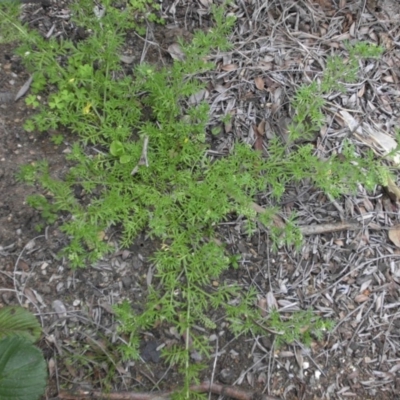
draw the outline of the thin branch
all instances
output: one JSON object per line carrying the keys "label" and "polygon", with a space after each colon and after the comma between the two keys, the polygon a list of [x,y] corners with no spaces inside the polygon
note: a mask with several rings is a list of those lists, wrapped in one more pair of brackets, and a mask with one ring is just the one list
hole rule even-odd
{"label": "thin branch", "polygon": [[[328,223],[319,225],[299,226],[299,229],[303,236],[317,235],[327,233],[337,232],[345,230],[355,230],[367,228],[369,229],[378,230],[385,229],[382,227],[380,227],[375,224],[362,224],[358,222],[347,221],[343,221],[338,223]],[[284,221],[276,214],[273,218],[273,224],[280,228],[284,228]],[[252,208],[258,213],[262,213],[266,211],[265,208],[255,203],[252,203]]]}
{"label": "thin branch", "polygon": [[[100,391],[77,390],[72,392],[62,391],[58,394],[58,399],[69,400],[84,400],[86,399],[97,400],[171,400],[171,395],[175,392],[171,391],[150,393],[120,392],[104,393]],[[278,398],[258,393],[254,391],[246,391],[233,386],[229,386],[208,382],[204,382],[198,385],[194,385],[190,387],[191,391],[199,393],[205,393],[209,392],[214,394],[223,395],[231,398],[237,400],[279,400]]]}

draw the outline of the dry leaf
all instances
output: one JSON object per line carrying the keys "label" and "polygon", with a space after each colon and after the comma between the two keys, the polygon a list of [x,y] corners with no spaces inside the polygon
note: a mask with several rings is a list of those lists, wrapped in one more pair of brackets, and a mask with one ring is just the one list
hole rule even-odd
{"label": "dry leaf", "polygon": [[196,362],[201,362],[203,358],[203,357],[200,352],[199,352],[196,350],[192,350],[190,353],[190,355],[191,359],[195,361]]}
{"label": "dry leaf", "polygon": [[146,278],[146,282],[148,287],[150,287],[152,285],[152,281],[154,274],[154,268],[151,266],[150,266],[147,273]]}
{"label": "dry leaf", "polygon": [[[365,295],[369,295],[368,287],[369,287],[372,281],[372,279],[370,279],[362,283],[361,287],[360,288],[359,292],[364,294]],[[368,293],[365,293],[365,291],[368,291]]]}
{"label": "dry leaf", "polygon": [[262,136],[264,136],[266,128],[266,121],[263,119],[258,125],[258,130]]}
{"label": "dry leaf", "polygon": [[356,37],[355,36],[356,25],[355,22],[353,22],[350,27],[349,32],[352,37]]}
{"label": "dry leaf", "polygon": [[365,302],[369,300],[369,297],[364,295],[365,294],[360,294],[356,296],[354,300],[356,301],[354,302],[361,303]]}
{"label": "dry leaf", "polygon": [[229,133],[232,132],[233,125],[232,120],[232,118],[228,118],[230,119],[225,122],[224,121],[224,125],[225,133]]}
{"label": "dry leaf", "polygon": [[49,377],[55,376],[54,375],[56,366],[55,365],[55,361],[53,357],[49,359],[48,364]]}
{"label": "dry leaf", "polygon": [[107,312],[112,315],[116,314],[115,313],[114,309],[113,309],[111,304],[106,301],[100,301],[99,299],[98,305],[102,308]]}
{"label": "dry leaf", "polygon": [[387,179],[387,185],[385,188],[391,200],[396,202],[399,201],[400,201],[400,190],[394,181],[389,177]]}
{"label": "dry leaf", "polygon": [[201,89],[201,90],[196,93],[195,93],[190,96],[188,101],[190,105],[197,105],[204,100],[205,100],[209,97],[209,93],[207,89]]}
{"label": "dry leaf", "polygon": [[293,355],[295,354],[291,351],[280,351],[279,353],[279,357],[282,358],[287,358],[295,356]]}
{"label": "dry leaf", "polygon": [[320,5],[322,9],[327,10],[331,10],[333,7],[332,2],[328,0],[316,0],[314,1]]}
{"label": "dry leaf", "polygon": [[29,78],[20,89],[17,94],[15,98],[15,102],[16,101],[25,95],[29,89],[32,82],[33,77],[32,74]]}
{"label": "dry leaf", "polygon": [[374,210],[374,206],[371,202],[367,197],[364,197],[363,199],[363,203],[365,208],[368,212],[372,212]]}
{"label": "dry leaf", "polygon": [[400,154],[398,151],[396,154],[388,156],[397,146],[397,142],[388,134],[378,130],[371,126],[365,123],[361,126],[359,122],[352,117],[347,111],[341,110],[340,114],[350,130],[357,138],[372,149],[376,154],[385,156],[396,164],[400,164]]}
{"label": "dry leaf", "polygon": [[53,22],[53,24],[49,30],[46,34],[45,36],[47,40],[48,39],[52,36],[52,35],[55,29],[56,26]]}
{"label": "dry leaf", "polygon": [[270,291],[269,291],[266,296],[267,310],[270,311],[274,309],[278,309],[278,304],[275,298],[273,293]]}
{"label": "dry leaf", "polygon": [[267,376],[265,372],[261,372],[258,377],[257,379],[257,383],[261,385],[265,385],[265,384],[267,381]]}
{"label": "dry leaf", "polygon": [[[368,127],[367,133],[371,138],[376,146],[382,151],[384,156],[386,156],[394,150],[397,146],[397,142],[389,135],[380,131],[375,130],[370,127]],[[398,152],[395,154],[387,158],[399,165],[400,162],[400,155]]]}
{"label": "dry leaf", "polygon": [[119,57],[120,61],[121,61],[126,64],[132,64],[135,59],[135,57],[134,56],[120,55]]}
{"label": "dry leaf", "polygon": [[263,149],[263,134],[261,133],[256,125],[253,125],[252,127],[254,131],[256,139],[254,143],[254,149],[260,151],[264,150]]}
{"label": "dry leaf", "polygon": [[360,126],[360,123],[356,120],[355,120],[351,114],[344,110],[343,109],[340,113],[343,119],[350,130],[351,132],[355,132],[356,131],[360,134],[362,134],[362,130]]}
{"label": "dry leaf", "polygon": [[173,59],[180,61],[183,61],[185,57],[185,55],[180,46],[178,43],[174,43],[169,46],[167,50]]}
{"label": "dry leaf", "polygon": [[[272,217],[273,223],[275,226],[281,229],[283,229],[285,228],[285,224],[282,218],[277,215],[273,215]],[[252,209],[258,213],[263,213],[266,211],[265,208],[264,208],[256,203],[252,202],[251,205]]]}
{"label": "dry leaf", "polygon": [[267,313],[267,299],[265,298],[260,298],[258,301],[258,307],[260,311],[260,315],[263,317],[266,317]]}
{"label": "dry leaf", "polygon": [[67,310],[63,302],[59,300],[54,300],[52,304],[52,308],[53,308],[57,315],[60,319],[68,317],[67,316]]}
{"label": "dry leaf", "polygon": [[25,260],[20,259],[18,262],[17,267],[24,271],[29,271],[30,269],[30,268],[29,264],[24,261]]}
{"label": "dry leaf", "polygon": [[236,70],[238,68],[236,64],[224,64],[226,65],[222,65],[221,69],[224,71],[229,72]]}
{"label": "dry leaf", "polygon": [[38,302],[34,292],[29,288],[25,288],[23,291],[23,292],[25,296],[31,303],[37,305],[38,307]]}
{"label": "dry leaf", "polygon": [[366,84],[362,85],[360,89],[357,93],[357,96],[360,98],[364,96],[366,86],[364,85]]}
{"label": "dry leaf", "polygon": [[396,247],[400,248],[400,225],[395,225],[389,230],[388,235],[389,239],[394,243]]}
{"label": "dry leaf", "polygon": [[395,43],[394,42],[391,38],[388,33],[382,32],[380,33],[379,34],[379,39],[380,45],[386,48],[386,50],[391,51],[395,47]]}
{"label": "dry leaf", "polygon": [[262,77],[259,76],[255,78],[255,84],[257,89],[259,90],[263,90],[264,88],[264,81]]}
{"label": "dry leaf", "polygon": [[380,96],[382,106],[383,106],[386,111],[390,114],[394,113],[393,112],[393,110],[390,103],[391,103],[391,99],[387,96],[385,95],[381,95],[383,96]]}
{"label": "dry leaf", "polygon": [[304,334],[306,332],[310,329],[310,326],[308,325],[306,325],[304,326],[299,329],[300,333]]}
{"label": "dry leaf", "polygon": [[395,78],[392,76],[388,76],[390,75],[384,77],[381,79],[385,82],[390,83],[396,83]]}
{"label": "dry leaf", "polygon": [[246,375],[246,377],[247,381],[250,386],[254,386],[254,374],[252,372],[248,372]]}
{"label": "dry leaf", "polygon": [[304,360],[302,353],[301,355],[301,350],[297,349],[295,353],[295,358],[297,363],[301,370],[302,368],[303,370],[303,366]]}

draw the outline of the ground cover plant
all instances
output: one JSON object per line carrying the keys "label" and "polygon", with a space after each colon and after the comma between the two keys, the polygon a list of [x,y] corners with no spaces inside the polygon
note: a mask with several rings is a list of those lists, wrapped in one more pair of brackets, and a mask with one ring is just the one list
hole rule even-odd
{"label": "ground cover plant", "polygon": [[21,39],[21,35],[27,34],[22,26],[18,22],[17,23],[20,11],[20,5],[16,2],[7,2],[7,4],[0,4],[0,13],[1,17],[0,24],[0,43],[10,43]]}
{"label": "ground cover plant", "polygon": [[[154,256],[158,286],[151,287],[143,314],[134,315],[128,301],[117,308],[122,330],[130,340],[122,350],[126,358],[138,356],[138,336],[141,330],[162,323],[175,326],[184,339],[184,345],[164,350],[165,359],[181,369],[185,377],[185,385],[178,397],[189,398],[189,385],[195,380],[202,365],[192,361],[194,350],[204,358],[209,352],[207,340],[190,329],[197,323],[213,329],[216,323],[207,317],[208,307],[222,308],[235,335],[252,331],[264,332],[262,327],[275,328],[284,341],[303,340],[304,330],[296,328],[297,337],[290,337],[293,321],[283,324],[279,314],[273,313],[270,319],[261,319],[255,305],[256,291],[245,293],[237,286],[221,285],[216,289],[208,289],[210,281],[229,268],[236,268],[237,256],[228,254],[216,239],[215,226],[234,215],[240,215],[247,219],[248,235],[259,222],[270,228],[275,244],[300,244],[301,238],[295,224],[295,215],[289,217],[284,229],[273,226],[274,209],[259,213],[251,206],[255,195],[268,189],[278,201],[289,183],[309,179],[328,194],[335,196],[355,190],[359,182],[370,188],[385,182],[387,171],[374,162],[372,154],[360,158],[350,144],[345,145],[341,156],[323,160],[314,155],[313,145],[295,145],[289,149],[278,139],[270,140],[267,157],[240,142],[230,155],[218,161],[208,156],[207,127],[209,108],[205,102],[188,108],[183,102],[202,88],[193,75],[214,67],[204,60],[210,51],[229,47],[227,37],[235,20],[226,16],[226,7],[214,7],[215,28],[210,33],[198,32],[191,43],[180,43],[185,58],[168,67],[141,65],[136,67],[132,77],[123,76],[118,53],[123,44],[125,30],[136,25],[129,8],[122,12],[105,1],[106,14],[100,18],[93,15],[91,2],[80,2],[75,19],[93,33],[87,39],[76,44],[68,41],[46,40],[33,35],[18,50],[34,77],[31,94],[26,102],[40,111],[24,125],[28,131],[54,129],[63,125],[77,134],[77,140],[68,158],[74,165],[64,180],[55,180],[45,162],[23,167],[19,179],[29,182],[39,182],[51,197],[37,196],[27,199],[32,205],[41,209],[45,218],[52,223],[60,212],[68,212],[72,217],[61,227],[72,239],[64,253],[73,267],[84,267],[113,249],[103,239],[106,231],[112,227],[122,230],[121,246],[128,246],[140,231],[144,230],[162,242],[161,248]],[[324,95],[338,89],[337,66],[342,68],[340,76],[350,80],[356,79],[356,67],[360,56],[376,56],[377,48],[367,46],[367,54],[360,54],[356,46],[349,48],[350,63],[332,56],[320,80],[301,87],[295,96],[292,105],[296,111],[291,130],[293,140],[318,130],[323,120]],[[309,328],[305,333],[320,333],[332,325],[313,316],[306,321]],[[74,187],[81,185],[90,203],[83,203],[74,196]],[[45,105],[40,103],[37,94],[48,95]],[[89,151],[95,145],[96,153]]]}
{"label": "ground cover plant", "polygon": [[41,334],[41,327],[35,316],[23,308],[10,306],[2,308],[0,314],[0,398],[4,399],[13,400],[23,399],[30,400],[37,400],[44,392],[46,384],[47,373],[45,360],[40,350],[32,344],[37,342]]}

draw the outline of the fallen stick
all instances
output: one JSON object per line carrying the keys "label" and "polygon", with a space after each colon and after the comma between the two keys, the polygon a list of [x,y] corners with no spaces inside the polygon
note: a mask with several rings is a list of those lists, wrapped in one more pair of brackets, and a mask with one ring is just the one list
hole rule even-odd
{"label": "fallen stick", "polygon": [[[87,399],[96,400],[171,400],[171,395],[175,392],[171,391],[149,393],[121,392],[115,392],[105,393],[95,390],[91,391],[87,390],[76,390],[71,392],[65,391],[61,391],[58,395],[58,399],[69,400],[83,400]],[[194,385],[190,387],[190,391],[200,393],[210,393],[227,396],[236,400],[279,400],[278,398],[256,392],[246,391],[233,386],[229,386],[208,382],[204,382],[198,385]]]}
{"label": "fallen stick", "polygon": [[350,222],[341,222],[337,223],[328,223],[319,225],[299,226],[300,231],[304,236],[315,235],[319,234],[336,232],[346,230],[353,230],[362,229],[366,227],[358,223]]}
{"label": "fallen stick", "polygon": [[[358,222],[344,222],[334,223],[329,223],[318,225],[299,226],[299,229],[303,236],[307,236],[328,233],[337,232],[345,230],[355,230],[367,228],[375,230],[385,229],[375,224],[362,224]],[[283,219],[277,215],[273,215],[273,224],[277,227],[283,229],[285,226]],[[258,213],[262,213],[266,211],[265,208],[255,203],[252,203],[252,208]]]}

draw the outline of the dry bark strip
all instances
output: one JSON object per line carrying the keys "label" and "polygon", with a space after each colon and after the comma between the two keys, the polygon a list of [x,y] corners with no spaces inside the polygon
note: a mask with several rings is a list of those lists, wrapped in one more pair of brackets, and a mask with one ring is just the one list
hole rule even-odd
{"label": "dry bark strip", "polygon": [[[170,400],[173,391],[149,393],[121,392],[104,393],[100,391],[77,390],[75,391],[61,391],[58,395],[58,399],[69,400],[83,400],[87,399],[106,400]],[[279,398],[259,393],[242,390],[233,386],[228,386],[207,382],[203,382],[202,384],[190,386],[190,390],[199,393],[211,393],[226,396],[238,400],[279,400]]]}

